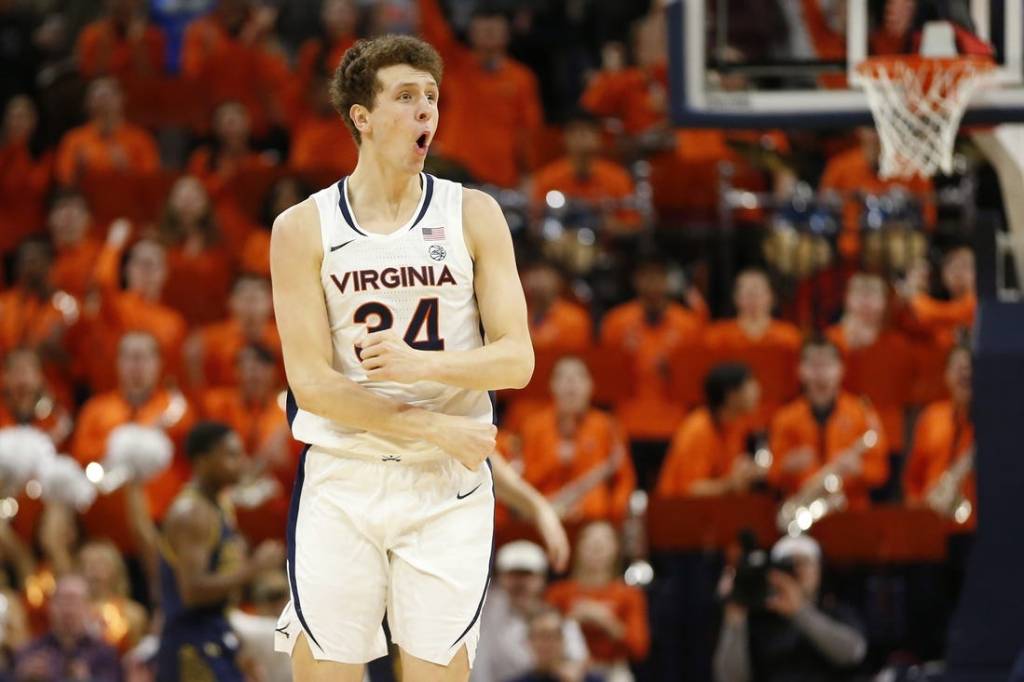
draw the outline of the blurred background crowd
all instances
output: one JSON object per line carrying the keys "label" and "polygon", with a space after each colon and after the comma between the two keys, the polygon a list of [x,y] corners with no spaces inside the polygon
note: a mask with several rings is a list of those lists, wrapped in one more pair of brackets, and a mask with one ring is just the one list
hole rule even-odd
{"label": "blurred background crowd", "polygon": [[[339,56],[361,36],[414,32],[435,45],[445,60],[439,129],[427,171],[483,188],[500,201],[513,231],[538,365],[529,387],[500,395],[500,452],[557,508],[575,544],[570,574],[553,575],[528,523],[499,508],[495,573],[474,680],[854,680],[940,658],[974,522],[969,338],[976,307],[970,218],[982,206],[999,207],[991,172],[970,148],[961,148],[955,176],[890,182],[877,177],[878,138],[873,129],[747,131],[675,128],[668,121],[666,30],[660,7],[637,1],[330,0],[277,3],[252,0],[0,0],[0,427],[36,426],[98,482],[112,431],[127,423],[160,428],[176,447],[171,464],[143,485],[107,486],[84,511],[47,497],[33,480],[0,499],[0,556],[3,562],[0,680],[151,680],[163,606],[146,551],[169,505],[193,473],[184,438],[200,419],[227,423],[241,436],[246,462],[230,495],[248,546],[283,539],[299,447],[289,436],[282,395],[285,384],[269,283],[269,233],[278,213],[353,170],[357,149],[326,95]],[[238,557],[256,564],[229,617],[247,648],[246,669],[252,680],[288,680],[287,659],[269,653],[273,622],[288,594],[283,562],[270,550]],[[842,43],[843,3],[802,0],[804,26],[788,26],[785,0],[729,1],[740,17],[727,47],[749,55],[801,33],[816,56],[828,60]],[[875,49],[901,42],[896,20],[876,26]]]}

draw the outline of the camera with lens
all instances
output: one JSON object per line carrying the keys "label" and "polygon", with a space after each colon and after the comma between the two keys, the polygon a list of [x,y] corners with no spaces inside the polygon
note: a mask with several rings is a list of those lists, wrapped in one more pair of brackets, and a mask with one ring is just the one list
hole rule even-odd
{"label": "camera with lens", "polygon": [[772,558],[769,551],[758,546],[755,535],[750,531],[746,529],[739,534],[739,540],[742,551],[733,582],[733,588],[728,598],[732,602],[752,610],[765,610],[765,603],[771,592],[768,576],[771,571],[778,570],[795,576],[795,565],[791,558],[777,560]]}

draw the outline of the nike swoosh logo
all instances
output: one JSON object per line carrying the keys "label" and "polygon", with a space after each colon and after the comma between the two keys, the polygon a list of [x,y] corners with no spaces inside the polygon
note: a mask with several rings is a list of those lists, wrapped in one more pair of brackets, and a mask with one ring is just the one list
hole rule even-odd
{"label": "nike swoosh logo", "polygon": [[330,252],[333,252],[342,248],[356,240],[354,239],[342,243],[338,245],[329,247]]}
{"label": "nike swoosh logo", "polygon": [[478,484],[478,485],[468,492],[464,494],[458,493],[457,494],[457,499],[461,500],[467,497],[475,492],[482,484]]}

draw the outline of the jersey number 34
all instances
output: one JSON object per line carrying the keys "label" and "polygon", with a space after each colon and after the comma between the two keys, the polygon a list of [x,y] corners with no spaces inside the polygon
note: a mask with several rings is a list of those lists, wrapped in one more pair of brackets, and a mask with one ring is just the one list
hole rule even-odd
{"label": "jersey number 34", "polygon": [[[444,341],[439,335],[439,301],[437,297],[420,299],[409,323],[403,338],[407,345],[418,350],[444,350]],[[367,324],[371,317],[376,317],[376,324],[368,325],[367,331],[371,333],[392,328],[394,324],[394,315],[391,309],[381,302],[367,302],[357,308],[353,317],[355,324]],[[356,347],[355,352],[358,359],[362,361],[360,348]]]}

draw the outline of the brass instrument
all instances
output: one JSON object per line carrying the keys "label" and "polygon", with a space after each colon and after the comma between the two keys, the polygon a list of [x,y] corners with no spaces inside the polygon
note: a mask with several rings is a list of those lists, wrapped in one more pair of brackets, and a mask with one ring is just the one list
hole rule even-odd
{"label": "brass instrument", "polygon": [[966,448],[940,478],[927,492],[924,499],[928,507],[932,509],[941,516],[953,519],[958,524],[963,524],[967,522],[973,513],[972,503],[964,497],[962,490],[963,483],[966,478],[973,470],[976,451],[973,444]]}
{"label": "brass instrument", "polygon": [[810,529],[813,524],[831,513],[845,509],[847,504],[847,498],[843,489],[843,468],[855,462],[859,462],[865,453],[878,443],[878,431],[874,428],[869,428],[843,453],[825,465],[795,494],[784,501],[777,515],[777,526],[780,531],[792,535],[799,535]]}

